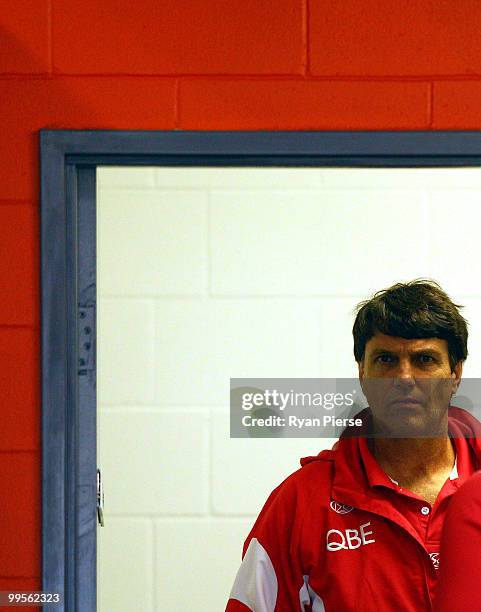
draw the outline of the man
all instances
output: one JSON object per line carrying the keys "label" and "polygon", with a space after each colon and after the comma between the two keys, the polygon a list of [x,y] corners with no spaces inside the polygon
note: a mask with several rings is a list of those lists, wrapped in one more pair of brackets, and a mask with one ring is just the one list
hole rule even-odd
{"label": "man", "polygon": [[463,364],[467,356],[467,326],[457,307],[435,282],[418,280],[405,284],[400,283],[378,293],[359,306],[353,329],[355,357],[363,390],[370,407],[360,413],[363,422],[362,433],[347,428],[332,449],[302,460],[302,467],[275,489],[268,499],[245,543],[243,559],[227,605],[227,612],[355,611],[418,612],[430,611],[439,563],[439,544],[444,517],[452,494],[481,464],[480,424],[464,410],[450,406],[450,400],[461,380]]}

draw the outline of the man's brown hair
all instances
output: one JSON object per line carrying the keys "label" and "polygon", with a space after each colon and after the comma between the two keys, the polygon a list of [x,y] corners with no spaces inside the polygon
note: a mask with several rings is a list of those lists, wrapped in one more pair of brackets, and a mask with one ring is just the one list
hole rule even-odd
{"label": "man's brown hair", "polygon": [[369,299],[358,304],[356,317],[353,328],[354,346],[354,355],[357,362],[362,361],[366,344],[376,332],[407,339],[424,338],[439,338],[447,340],[451,371],[459,360],[465,360],[467,356],[467,340],[468,336],[467,323],[458,310],[463,306],[454,303],[435,281],[428,279],[416,279],[406,283],[398,283],[386,289],[377,292]]}

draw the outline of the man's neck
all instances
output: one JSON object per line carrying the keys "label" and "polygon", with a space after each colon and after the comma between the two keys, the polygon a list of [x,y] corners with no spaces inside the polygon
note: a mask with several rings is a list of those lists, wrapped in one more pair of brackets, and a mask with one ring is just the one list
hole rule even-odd
{"label": "man's neck", "polygon": [[428,481],[437,475],[451,472],[454,464],[455,454],[450,439],[447,435],[445,438],[381,438],[373,439],[371,449],[377,461],[383,470],[393,479],[407,487],[409,483],[414,483],[424,480]]}
{"label": "man's neck", "polygon": [[401,486],[412,491],[428,501],[433,503],[439,491],[451,472],[455,461],[455,453],[450,438],[446,436],[441,438],[379,438],[370,440],[370,447],[380,467],[394,480]]}

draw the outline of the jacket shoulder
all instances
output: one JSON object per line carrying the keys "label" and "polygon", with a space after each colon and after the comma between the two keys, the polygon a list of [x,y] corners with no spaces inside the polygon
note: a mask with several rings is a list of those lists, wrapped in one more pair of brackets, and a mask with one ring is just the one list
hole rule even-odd
{"label": "jacket shoulder", "polygon": [[273,496],[288,497],[304,497],[309,496],[315,492],[324,491],[330,488],[334,471],[335,451],[330,450],[326,450],[313,457],[306,457],[301,460],[301,467],[285,479],[272,493]]}

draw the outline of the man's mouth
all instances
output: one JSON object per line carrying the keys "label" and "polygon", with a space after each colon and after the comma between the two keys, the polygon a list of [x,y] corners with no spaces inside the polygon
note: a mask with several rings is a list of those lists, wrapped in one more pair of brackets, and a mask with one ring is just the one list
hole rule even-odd
{"label": "man's mouth", "polygon": [[389,402],[388,407],[392,407],[396,408],[400,407],[411,408],[409,407],[415,408],[421,406],[422,402],[414,398],[408,397],[398,398]]}

